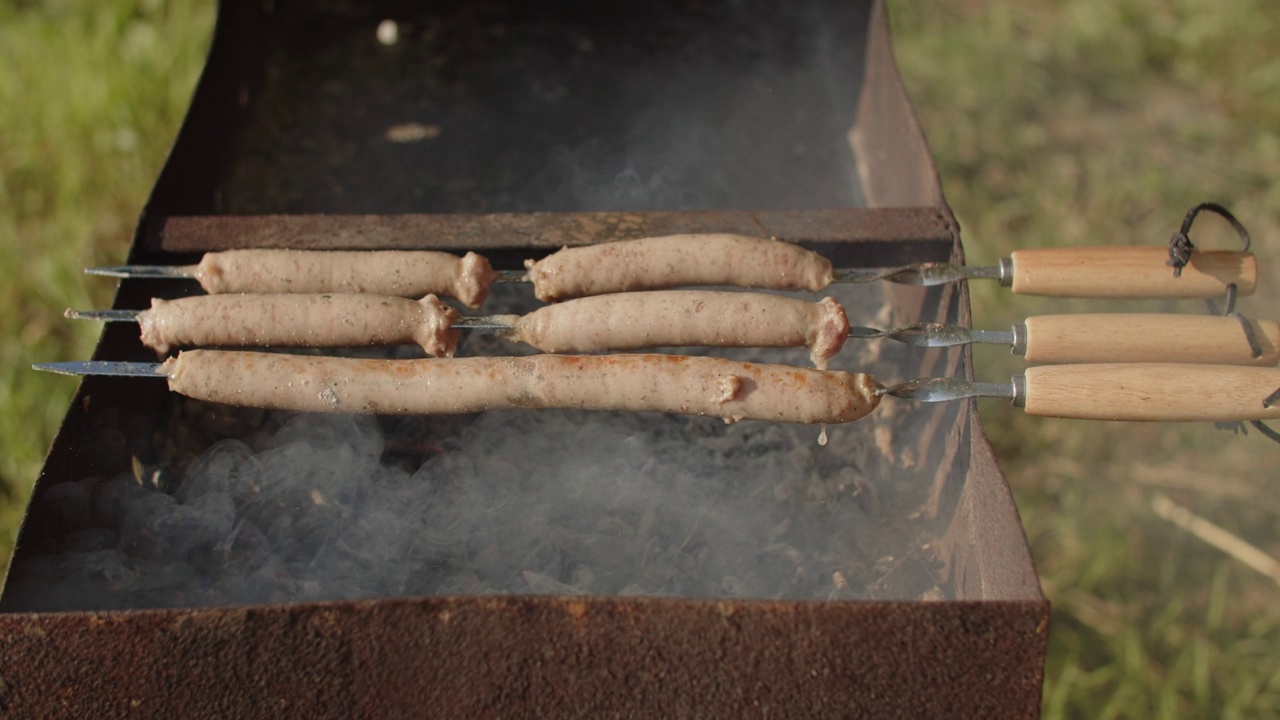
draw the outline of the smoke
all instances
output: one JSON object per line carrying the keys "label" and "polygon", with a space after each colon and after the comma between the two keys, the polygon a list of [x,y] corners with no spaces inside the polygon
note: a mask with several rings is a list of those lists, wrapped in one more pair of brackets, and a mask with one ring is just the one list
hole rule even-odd
{"label": "smoke", "polygon": [[[933,475],[928,468],[903,468],[876,443],[895,423],[876,416],[831,429],[828,446],[818,447],[815,427],[650,414],[507,411],[435,422],[430,419],[250,413],[239,438],[161,452],[170,458],[113,478],[91,478],[54,485],[39,497],[36,511],[56,518],[66,534],[51,547],[16,564],[5,598],[13,609],[57,610],[222,605],[442,594],[535,593],[830,599],[942,596],[928,523],[918,517]],[[880,345],[850,345],[835,364],[890,373],[899,359]],[[175,397],[175,424],[244,412]],[[803,349],[729,353],[774,362],[801,363]],[[500,341],[473,335],[465,352],[493,354]],[[214,435],[236,424],[213,418]],[[884,417],[915,412],[905,404]],[[154,457],[154,449],[132,448],[133,453]]]}

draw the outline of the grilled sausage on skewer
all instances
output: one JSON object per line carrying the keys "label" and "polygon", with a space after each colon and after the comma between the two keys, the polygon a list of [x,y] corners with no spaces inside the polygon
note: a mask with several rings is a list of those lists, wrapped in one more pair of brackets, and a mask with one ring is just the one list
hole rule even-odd
{"label": "grilled sausage on skewer", "polygon": [[821,291],[836,278],[832,263],[822,256],[790,243],[731,234],[698,234],[648,238],[563,249],[541,260],[525,262],[538,299],[549,301],[593,295],[694,285],[717,285],[795,290]]}
{"label": "grilled sausage on skewer", "polygon": [[[454,295],[473,307],[480,305],[492,281],[532,280],[541,298],[550,300],[585,295],[689,285],[732,285],[818,291],[831,282],[861,283],[887,281],[925,287],[977,278],[998,279],[1017,293],[1048,296],[1138,298],[1210,298],[1225,295],[1233,284],[1239,296],[1253,294],[1257,279],[1257,258],[1247,252],[1199,251],[1177,277],[1168,271],[1164,247],[1087,247],[1016,251],[996,266],[978,267],[932,262],[893,268],[853,268],[835,271],[826,259],[784,242],[730,235],[684,235],[613,242],[607,245],[565,249],[542,261],[525,263],[531,271],[523,277],[516,271],[493,272],[484,259],[469,253],[457,274],[441,273],[460,262],[456,257],[433,252],[388,252],[233,251],[211,254],[198,266],[130,266],[87,269],[92,274],[129,278],[198,278],[210,292],[371,292],[416,297],[429,293]],[[734,253],[733,269],[703,262],[689,252],[695,247],[706,251]],[[297,279],[281,272],[296,261],[308,265]],[[612,268],[594,264],[617,260]]]}
{"label": "grilled sausage on skewer", "polygon": [[830,297],[817,304],[770,294],[698,291],[664,291],[591,296],[545,307],[523,316],[504,316],[497,318],[513,324],[508,337],[554,354],[674,346],[751,347],[808,347],[815,366],[823,370],[828,359],[838,353],[849,334],[849,322],[841,305]]}
{"label": "grilled sausage on skewer", "polygon": [[448,253],[423,251],[313,251],[252,249],[207,253],[195,268],[194,276],[210,294],[243,293],[363,293],[418,298],[430,293],[454,297],[469,307],[480,307],[497,277],[487,259],[471,251],[461,258]]}
{"label": "grilled sausage on skewer", "polygon": [[[524,317],[512,315],[469,319],[462,325],[492,330],[510,328],[509,337],[549,352],[586,352],[694,345],[722,347],[807,347],[819,369],[840,350],[850,330],[843,308],[830,297],[817,304],[775,295],[702,291],[665,291],[589,297],[542,308]],[[344,347],[417,343],[433,356],[452,356],[460,333],[449,327],[460,320],[458,313],[431,295],[418,302],[396,297],[365,295],[281,295],[208,295],[169,300],[154,299],[151,309],[137,314],[143,343],[164,355],[175,346],[213,346]]]}
{"label": "grilled sausage on skewer", "polygon": [[461,332],[450,327],[461,315],[431,294],[419,301],[396,297],[373,295],[243,295],[196,296],[173,300],[153,299],[151,309],[138,314],[142,342],[164,356],[173,347],[200,345],[226,346],[347,347],[417,343],[433,356],[452,357]]}
{"label": "grilled sausage on skewer", "polygon": [[614,355],[592,356],[541,355],[522,357],[407,360],[371,360],[242,352],[195,350],[168,359],[161,368],[172,391],[203,400],[236,405],[300,411],[393,414],[459,414],[507,408],[548,408],[665,412],[720,417],[728,421],[751,419],[803,423],[844,423],[866,416],[878,405],[877,382],[869,375],[747,363],[717,358],[662,355]]}

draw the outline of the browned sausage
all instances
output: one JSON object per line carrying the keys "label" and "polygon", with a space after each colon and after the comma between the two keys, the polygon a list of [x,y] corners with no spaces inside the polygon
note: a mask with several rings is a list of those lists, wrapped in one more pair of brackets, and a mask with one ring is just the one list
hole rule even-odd
{"label": "browned sausage", "polygon": [[696,285],[719,285],[794,290],[821,291],[835,279],[832,263],[825,258],[788,242],[730,234],[686,234],[607,243],[563,249],[539,261],[526,261],[528,279],[533,282],[536,296],[545,302],[575,297]]}
{"label": "browned sausage", "polygon": [[205,290],[212,294],[237,293],[364,293],[416,298],[432,293],[454,297],[469,307],[480,307],[497,275],[484,257],[471,252],[460,258],[449,253],[424,251],[315,251],[251,249],[207,253],[196,268],[195,276]]}
{"label": "browned sausage", "polygon": [[721,417],[729,421],[749,419],[804,423],[844,423],[864,417],[878,405],[877,382],[869,375],[747,363],[717,358],[656,355],[481,357],[460,359],[382,360],[293,356],[267,353],[198,350],[183,352],[163,364],[171,390],[194,398],[227,404],[299,411],[389,414],[457,414],[509,408],[549,408],[664,412]]}
{"label": "browned sausage", "polygon": [[843,307],[830,297],[817,304],[772,294],[704,291],[655,291],[586,297],[540,308],[526,316],[505,318],[514,326],[508,337],[548,352],[568,353],[678,346],[751,347],[808,347],[815,366],[825,369],[826,361],[840,350],[850,330]]}
{"label": "browned sausage", "polygon": [[449,328],[460,314],[431,294],[419,301],[387,296],[334,294],[330,295],[240,295],[195,296],[174,300],[153,299],[151,309],[138,314],[142,342],[164,356],[173,347],[200,345],[211,346],[343,347],[416,343],[433,356],[452,357],[461,332]]}

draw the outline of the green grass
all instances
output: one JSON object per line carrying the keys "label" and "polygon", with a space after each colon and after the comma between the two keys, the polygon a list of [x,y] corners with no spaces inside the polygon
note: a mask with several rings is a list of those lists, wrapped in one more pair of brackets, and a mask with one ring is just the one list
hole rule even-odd
{"label": "green grass", "polygon": [[[1208,198],[1226,203],[1251,228],[1263,266],[1262,289],[1241,308],[1259,317],[1276,318],[1280,186],[1272,181],[1280,160],[1280,57],[1274,42],[1280,18],[1267,0],[1194,1],[1112,0],[992,2],[891,2],[899,63],[939,164],[945,193],[960,221],[971,262],[987,264],[1019,247],[1164,243],[1190,206]],[[1206,426],[1091,424],[1030,418],[994,402],[981,411],[1013,487],[1046,593],[1054,605],[1044,709],[1046,717],[1255,717],[1280,711],[1280,588],[1154,515],[1150,498],[1159,491],[1274,554],[1280,549],[1274,483],[1280,463],[1280,448],[1256,434],[1234,437]],[[1129,309],[1135,305],[1023,298],[991,286],[974,284],[975,324],[1002,328],[1024,316],[1050,312]],[[981,374],[993,379],[1016,372],[1021,363],[1000,350],[982,349],[975,358]],[[1197,243],[1229,248],[1234,241],[1224,223],[1210,220],[1192,230]],[[1198,312],[1197,304],[1142,303],[1136,307]]]}
{"label": "green grass", "polygon": [[[1275,319],[1280,199],[1280,55],[1274,46],[1280,19],[1269,0],[992,1],[890,2],[899,62],[936,156],[948,200],[959,217],[972,262],[988,263],[1018,247],[1164,242],[1189,206],[1206,198],[1226,202],[1253,231],[1264,265],[1263,288],[1242,309]],[[1257,435],[1231,436],[1206,426],[1112,425],[1033,419],[993,402],[981,409],[1015,493],[1054,615],[1044,705],[1045,717],[1253,717],[1280,713],[1280,588],[1155,516],[1150,498],[1161,492],[1274,554],[1280,554],[1280,500],[1273,491],[1280,449]],[[0,260],[12,278],[0,288],[0,455],[0,557],[7,557],[26,496],[75,383],[28,370],[31,362],[86,357],[98,327],[61,320],[62,308],[106,306],[112,285],[80,276],[82,266],[121,261],[139,211],[175,134],[200,67],[213,17],[213,2],[140,0],[0,2]],[[1027,315],[1122,306],[1022,298],[985,284],[974,284],[975,316],[981,326],[999,328]],[[984,379],[1004,377],[1021,367],[1007,352],[985,348],[975,356]],[[1195,230],[1198,243],[1225,246],[1233,241],[1223,225],[1209,220]]]}
{"label": "green grass", "polygon": [[9,271],[0,289],[0,397],[0,534],[0,556],[7,560],[28,492],[74,389],[72,380],[31,371],[31,363],[89,356],[99,329],[92,323],[69,323],[60,316],[64,308],[107,306],[113,286],[109,281],[85,279],[80,268],[123,259],[139,212],[174,137],[200,69],[214,15],[213,2],[112,1],[108,2],[0,2],[0,265]]}

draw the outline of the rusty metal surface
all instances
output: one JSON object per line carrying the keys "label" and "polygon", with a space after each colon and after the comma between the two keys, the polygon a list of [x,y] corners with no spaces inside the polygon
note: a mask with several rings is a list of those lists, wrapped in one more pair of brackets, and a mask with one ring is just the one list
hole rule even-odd
{"label": "rusty metal surface", "polygon": [[936,166],[913,107],[900,78],[892,52],[886,9],[884,2],[874,2],[868,26],[867,50],[856,124],[850,134],[850,141],[858,158],[858,171],[863,194],[870,207],[945,206]]}
{"label": "rusty metal surface", "polygon": [[[958,601],[832,602],[704,601],[648,598],[448,597],[214,609],[114,612],[14,613],[0,594],[0,715],[18,717],[476,717],[493,716],[628,717],[1036,717],[1039,709],[1049,618],[1012,499],[970,402],[939,409],[917,436],[920,463],[937,470],[933,505]],[[934,166],[892,61],[882,2],[848,3],[869,25],[856,33],[867,54],[843,89],[859,96],[854,137],[861,187],[873,209],[737,210],[729,207],[689,210],[576,207],[583,212],[505,213],[486,205],[458,211],[446,205],[406,207],[404,192],[388,206],[330,198],[322,214],[305,214],[286,201],[263,208],[264,215],[232,215],[238,149],[245,146],[281,42],[300,35],[282,30],[299,3],[223,0],[211,56],[177,145],[154,191],[130,254],[134,262],[168,262],[231,246],[482,249],[501,266],[561,245],[667,233],[718,231],[781,236],[828,253],[842,266],[880,265],[963,258],[957,229],[941,195]],[[59,482],[121,471],[132,448],[161,429],[143,422],[103,428],[103,413],[118,410],[161,423],[165,394],[162,383],[139,384],[92,378],[82,384],[42,471],[17,545],[15,567],[34,549],[59,539],[57,515],[35,509],[41,494]],[[891,287],[898,318],[969,322],[968,289]],[[127,327],[108,327],[94,357],[143,360],[147,353]],[[973,375],[967,350],[926,353],[908,372]],[[125,282],[114,306],[143,307],[148,298],[192,291],[172,284]],[[334,0],[313,6],[392,14],[409,3],[351,4]]]}
{"label": "rusty metal surface", "polygon": [[961,596],[978,596],[994,599],[1017,599],[1042,596],[1027,541],[1008,485],[1000,474],[991,446],[981,428],[975,407],[968,411],[968,425],[973,430],[968,434],[970,474],[955,500],[954,519],[948,532],[941,542],[944,553],[955,561],[949,571]]}
{"label": "rusty metal surface", "polygon": [[[458,1],[412,3],[395,0],[313,3],[224,0],[225,36],[242,42],[215,43],[216,60],[202,82],[201,112],[179,142],[150,210],[158,214],[359,213],[464,213],[685,208],[825,207],[861,205],[855,163],[845,135],[853,123],[868,1],[820,0],[788,5],[759,0],[568,2]],[[382,19],[396,21],[398,42],[384,46],[374,34]]]}
{"label": "rusty metal surface", "polygon": [[221,176],[229,159],[227,149],[248,117],[252,100],[258,95],[264,72],[261,55],[268,45],[270,21],[276,3],[239,0],[219,0],[216,24],[207,60],[178,136],[148,200],[144,214],[158,210],[175,214],[208,212]]}
{"label": "rusty metal surface", "polygon": [[[790,240],[829,254],[840,266],[875,266],[894,256],[893,262],[942,261],[948,257],[956,228],[945,209],[927,207],[886,209],[663,211],[445,215],[408,214],[384,215],[151,216],[143,220],[136,251],[148,258],[162,258],[164,253],[192,253],[233,248],[262,247],[321,249],[410,249],[427,247],[458,250],[553,250],[563,246],[679,233],[726,232]],[[904,247],[916,253],[904,258]]]}
{"label": "rusty metal surface", "polygon": [[813,717],[1034,718],[1039,708],[1039,667],[1046,634],[1044,602],[852,603],[725,602],[649,599],[492,597],[415,599],[221,610],[0,616],[0,707],[15,717],[613,717]]}

